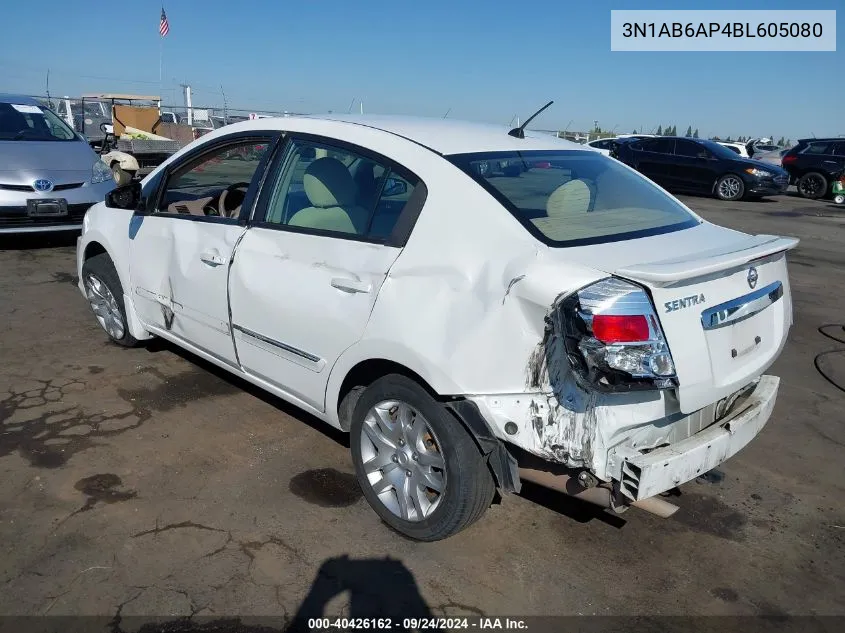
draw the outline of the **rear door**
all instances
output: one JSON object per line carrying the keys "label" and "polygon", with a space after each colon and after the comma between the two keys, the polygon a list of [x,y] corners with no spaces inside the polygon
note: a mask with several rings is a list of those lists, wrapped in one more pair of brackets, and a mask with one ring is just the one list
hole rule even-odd
{"label": "rear door", "polygon": [[645,140],[635,143],[633,147],[635,159],[635,168],[650,179],[665,188],[671,189],[675,183],[673,176],[673,168],[674,158],[673,154],[674,144],[674,139],[655,138]]}
{"label": "rear door", "polygon": [[833,149],[833,155],[831,159],[832,171],[842,172],[845,168],[845,141],[841,141],[834,144]]}
{"label": "rear door", "polygon": [[414,174],[387,159],[335,140],[292,136],[284,153],[277,159],[262,193],[252,224],[237,247],[229,281],[232,326],[240,365],[245,371],[304,404],[324,411],[326,386],[331,369],[341,354],[362,337],[381,286],[405,242],[398,232],[405,223],[398,220],[406,214],[420,211],[426,189]]}
{"label": "rear door", "polygon": [[764,372],[776,359],[784,345],[792,322],[792,310],[785,252],[797,245],[797,239],[761,235],[743,236],[733,242],[692,255],[644,264],[623,267],[615,271],[617,275],[642,283],[650,290],[675,363],[679,382],[678,394],[681,411],[690,413],[730,395]]}

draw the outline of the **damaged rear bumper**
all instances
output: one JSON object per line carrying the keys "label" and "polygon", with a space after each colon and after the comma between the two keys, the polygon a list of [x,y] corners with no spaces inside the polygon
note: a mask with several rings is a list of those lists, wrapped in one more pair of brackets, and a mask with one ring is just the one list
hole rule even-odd
{"label": "damaged rear bumper", "polygon": [[630,501],[642,500],[674,488],[716,467],[744,448],[762,429],[768,420],[775,405],[780,379],[774,376],[764,375],[747,399],[737,405],[722,419],[688,438],[644,454],[627,458],[623,461],[619,492]]}

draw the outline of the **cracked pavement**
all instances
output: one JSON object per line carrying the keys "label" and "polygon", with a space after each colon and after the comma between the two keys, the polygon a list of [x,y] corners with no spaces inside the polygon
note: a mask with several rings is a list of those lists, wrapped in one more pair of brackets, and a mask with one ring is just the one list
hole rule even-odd
{"label": "cracked pavement", "polygon": [[[114,633],[157,619],[270,615],[287,624],[297,615],[372,615],[739,614],[845,614],[845,511],[842,507],[843,394],[813,368],[815,354],[845,347],[819,334],[818,327],[843,323],[842,273],[845,268],[845,222],[841,208],[785,196],[771,201],[727,204],[701,197],[684,200],[708,219],[748,232],[796,235],[804,241],[789,259],[797,322],[785,352],[772,371],[784,379],[774,415],[760,437],[720,469],[724,477],[685,485],[674,500],[682,509],[667,521],[633,509],[618,518],[526,483],[524,496],[508,496],[472,528],[444,542],[411,542],[386,528],[365,503],[355,482],[345,437],[282,402],[161,341],[131,351],[109,344],[75,286],[74,238],[7,237],[0,245],[0,359],[0,615],[103,615]],[[845,353],[823,357],[823,370],[841,383],[845,374]]]}

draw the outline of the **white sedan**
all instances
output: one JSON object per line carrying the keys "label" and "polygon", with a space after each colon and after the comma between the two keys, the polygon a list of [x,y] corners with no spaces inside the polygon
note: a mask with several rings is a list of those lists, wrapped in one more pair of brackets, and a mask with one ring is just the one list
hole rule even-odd
{"label": "white sedan", "polygon": [[350,433],[351,456],[366,499],[383,520],[409,537],[430,541],[450,536],[480,518],[498,490],[518,493],[522,479],[533,481],[620,512],[632,505],[666,516],[678,508],[655,496],[715,467],[751,441],[770,418],[780,379],[764,373],[782,351],[793,318],[785,254],[798,240],[738,233],[706,222],[662,189],[623,164],[549,135],[510,134],[503,128],[440,119],[333,117],[289,117],[242,122],[219,129],[190,144],[144,179],[121,187],[88,211],[77,249],[80,288],[110,339],[128,347],[155,336],[166,339]]}

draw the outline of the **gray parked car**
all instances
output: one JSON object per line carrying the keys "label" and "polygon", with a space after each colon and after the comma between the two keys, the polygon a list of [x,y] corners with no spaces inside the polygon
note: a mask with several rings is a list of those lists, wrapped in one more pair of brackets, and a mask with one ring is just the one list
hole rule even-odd
{"label": "gray parked car", "polygon": [[81,229],[84,214],[92,204],[102,202],[115,185],[110,168],[102,162],[84,138],[73,130],[54,113],[30,97],[0,94],[0,233],[67,230]]}

